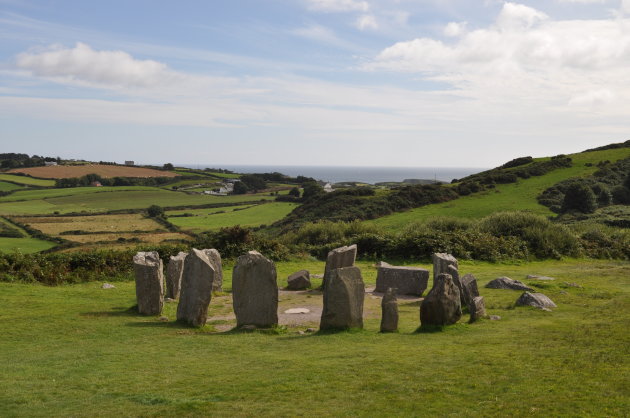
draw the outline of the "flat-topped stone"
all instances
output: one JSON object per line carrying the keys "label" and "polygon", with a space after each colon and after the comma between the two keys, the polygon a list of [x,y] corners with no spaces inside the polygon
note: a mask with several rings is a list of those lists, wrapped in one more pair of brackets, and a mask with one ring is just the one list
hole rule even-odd
{"label": "flat-topped stone", "polygon": [[139,313],[145,315],[157,315],[161,313],[163,307],[164,289],[163,263],[156,251],[151,252],[138,252],[133,258],[135,278],[136,290],[137,308]]}
{"label": "flat-topped stone", "polygon": [[330,251],[327,256],[325,268],[324,277],[329,272],[335,269],[354,266],[355,261],[357,253],[357,248],[356,244],[352,244],[354,245],[341,247]]}
{"label": "flat-topped stone", "polygon": [[237,327],[240,328],[245,325],[250,325],[260,328],[269,328],[278,324],[278,292],[276,267],[273,262],[256,251],[251,251],[239,257],[234,268],[232,281],[233,305],[237,321]]}
{"label": "flat-topped stone", "polygon": [[216,273],[206,251],[193,248],[185,259],[181,285],[180,300],[177,309],[177,320],[196,327],[201,327],[206,324],[208,308],[212,297],[213,283]]}
{"label": "flat-topped stone", "polygon": [[469,322],[472,323],[477,321],[480,319],[487,317],[484,298],[481,296],[477,296],[472,298],[468,306],[470,314],[470,318]]}
{"label": "flat-topped stone", "polygon": [[352,328],[363,328],[363,307],[365,295],[365,286],[361,274],[360,269],[356,267],[345,267],[332,270],[324,277],[325,283],[323,297],[323,309],[320,324],[320,329],[325,330],[330,330],[335,329],[340,330]]}
{"label": "flat-topped stone", "polygon": [[175,299],[179,298],[184,267],[185,259],[188,254],[187,252],[180,252],[175,256],[171,256],[167,265],[166,272],[166,298]]}
{"label": "flat-topped stone", "polygon": [[414,267],[395,266],[387,265],[378,268],[375,292],[385,293],[390,288],[397,288],[397,294],[404,295],[409,295],[422,296],[428,285],[429,275],[429,271],[425,269]]}
{"label": "flat-topped stone", "polygon": [[527,274],[526,279],[531,280],[550,281],[555,281],[556,279],[552,277],[535,275],[528,275]]}
{"label": "flat-topped stone", "polygon": [[442,273],[436,279],[436,283],[422,302],[420,306],[420,319],[422,327],[429,326],[441,326],[454,324],[460,319],[462,314],[459,290],[450,275]]}
{"label": "flat-topped stone", "polygon": [[456,258],[450,254],[444,253],[435,253],[432,255],[433,267],[433,286],[435,286],[436,278],[441,274],[448,274],[452,276],[448,269],[448,265],[453,265],[458,270],[458,262]]}

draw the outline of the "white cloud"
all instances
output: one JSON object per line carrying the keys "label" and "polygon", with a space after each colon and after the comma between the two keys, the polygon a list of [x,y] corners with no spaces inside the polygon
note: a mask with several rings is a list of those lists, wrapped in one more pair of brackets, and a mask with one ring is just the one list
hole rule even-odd
{"label": "white cloud", "polygon": [[548,19],[547,15],[533,8],[520,4],[506,2],[503,7],[498,17],[496,22],[498,26],[504,29],[529,28],[542,21]]}
{"label": "white cloud", "polygon": [[323,12],[367,12],[369,9],[369,5],[366,1],[354,0],[307,0],[308,9]]}
{"label": "white cloud", "polygon": [[446,36],[451,37],[457,37],[462,35],[466,30],[467,22],[449,22],[445,27],[443,31]]}
{"label": "white cloud", "polygon": [[53,46],[41,51],[23,52],[16,57],[16,64],[18,68],[32,72],[35,76],[57,78],[65,78],[79,82],[98,84],[137,87],[157,85],[172,80],[175,75],[165,64],[151,60],[139,60],[122,51],[96,51],[84,43],[77,43],[74,48],[65,48],[61,46]]}
{"label": "white cloud", "polygon": [[622,0],[621,3],[621,12],[630,15],[630,0]]}
{"label": "white cloud", "polygon": [[379,26],[374,16],[372,15],[361,15],[357,20],[356,24],[357,28],[361,30],[372,29],[378,29]]}
{"label": "white cloud", "polygon": [[586,4],[597,3],[602,4],[607,2],[609,0],[558,0],[559,2],[564,3],[581,3]]}

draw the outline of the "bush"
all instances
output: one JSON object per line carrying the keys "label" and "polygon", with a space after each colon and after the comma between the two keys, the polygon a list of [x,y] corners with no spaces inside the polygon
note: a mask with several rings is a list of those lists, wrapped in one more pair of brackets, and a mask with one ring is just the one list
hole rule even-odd
{"label": "bush", "polygon": [[156,218],[165,216],[164,215],[164,209],[161,207],[157,205],[152,205],[147,209],[147,213],[149,217]]}
{"label": "bush", "polygon": [[568,187],[565,193],[562,205],[561,212],[567,212],[573,210],[579,211],[583,213],[593,213],[597,208],[597,202],[596,197],[591,188],[581,183],[574,183]]}

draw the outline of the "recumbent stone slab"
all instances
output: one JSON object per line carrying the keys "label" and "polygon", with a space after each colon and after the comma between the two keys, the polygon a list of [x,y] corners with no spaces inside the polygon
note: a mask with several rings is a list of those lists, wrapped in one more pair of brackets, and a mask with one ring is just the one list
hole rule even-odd
{"label": "recumbent stone slab", "polygon": [[539,309],[548,310],[552,308],[556,308],[557,306],[554,302],[545,295],[541,293],[536,293],[524,292],[519,298],[516,302],[516,306],[532,306]]}
{"label": "recumbent stone slab", "polygon": [[435,253],[432,255],[433,267],[433,286],[435,286],[437,277],[441,274],[451,274],[448,269],[448,265],[453,265],[458,270],[458,262],[456,258],[450,254],[444,253]]}
{"label": "recumbent stone slab", "polygon": [[320,324],[320,329],[325,330],[336,329],[340,330],[352,328],[363,328],[363,307],[365,295],[365,287],[359,267],[346,267],[332,270],[324,277],[323,309]]}
{"label": "recumbent stone slab", "polygon": [[454,324],[460,319],[462,314],[459,290],[450,275],[442,273],[437,278],[434,286],[420,305],[420,314],[421,326],[441,326]]}
{"label": "recumbent stone slab", "polygon": [[186,258],[183,271],[179,304],[177,310],[177,320],[184,322],[196,327],[200,327],[206,324],[207,318],[207,313],[212,295],[213,283],[216,273],[212,264],[205,251],[193,248]]}
{"label": "recumbent stone slab", "polygon": [[422,296],[428,285],[429,275],[429,271],[425,269],[413,267],[391,266],[379,266],[376,281],[376,292],[386,293],[389,288],[397,288],[397,294],[404,295],[411,295]]}
{"label": "recumbent stone slab", "polygon": [[156,251],[152,252],[139,252],[133,257],[136,289],[137,307],[139,313],[145,315],[157,315],[161,313],[163,306],[164,288],[163,263]]}
{"label": "recumbent stone slab", "polygon": [[183,276],[185,258],[189,254],[185,252],[179,252],[177,256],[171,256],[166,270],[166,297],[172,299],[177,299],[180,293],[182,276]]}
{"label": "recumbent stone slab", "polygon": [[519,290],[532,291],[534,290],[521,282],[504,276],[505,277],[500,277],[489,282],[485,287],[493,289],[504,289]]}
{"label": "recumbent stone slab", "polygon": [[246,325],[254,326],[260,328],[268,328],[278,324],[278,293],[276,268],[273,262],[255,251],[251,251],[239,257],[234,268],[232,284],[234,310],[239,328]]}
{"label": "recumbent stone slab", "polygon": [[303,290],[311,287],[310,275],[309,271],[305,270],[301,270],[292,274],[288,277],[288,281],[287,290]]}
{"label": "recumbent stone slab", "polygon": [[389,287],[386,291],[383,297],[381,305],[382,309],[382,316],[380,328],[380,332],[396,332],[398,329],[399,314],[398,309],[398,304],[396,294],[396,289]]}

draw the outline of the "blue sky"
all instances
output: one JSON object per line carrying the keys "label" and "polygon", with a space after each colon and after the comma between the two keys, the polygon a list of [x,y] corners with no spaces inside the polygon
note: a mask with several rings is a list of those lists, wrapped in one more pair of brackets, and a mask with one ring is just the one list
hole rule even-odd
{"label": "blue sky", "polygon": [[328,0],[138,1],[0,0],[0,142],[3,151],[111,161],[133,160],[144,163],[311,165],[490,167],[522,155],[540,156],[571,152],[628,139],[630,130],[630,0],[554,0],[509,2],[497,0]]}

